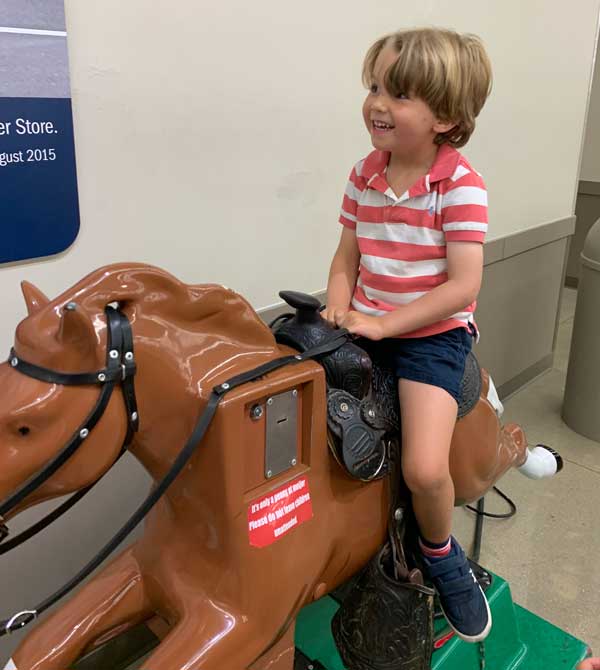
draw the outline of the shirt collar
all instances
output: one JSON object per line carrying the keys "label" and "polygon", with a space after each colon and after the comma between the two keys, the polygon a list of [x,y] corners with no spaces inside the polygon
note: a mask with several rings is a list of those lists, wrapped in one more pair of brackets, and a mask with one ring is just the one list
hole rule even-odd
{"label": "shirt collar", "polygon": [[[455,148],[447,144],[442,144],[438,150],[434,163],[429,172],[424,178],[424,183],[429,192],[431,184],[441,181],[452,176],[457,168],[461,155]],[[376,188],[380,179],[387,185],[384,173],[389,161],[390,152],[375,150],[368,155],[363,165],[362,175],[367,181],[368,186]],[[380,188],[383,185],[379,183]]]}
{"label": "shirt collar", "polygon": [[438,182],[451,177],[458,166],[461,156],[459,152],[455,148],[448,144],[442,144],[439,149],[434,163],[428,175],[430,183]]}

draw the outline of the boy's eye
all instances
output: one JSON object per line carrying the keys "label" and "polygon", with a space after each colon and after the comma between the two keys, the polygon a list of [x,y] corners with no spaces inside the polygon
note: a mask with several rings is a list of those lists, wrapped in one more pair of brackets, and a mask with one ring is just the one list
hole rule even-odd
{"label": "boy's eye", "polygon": [[403,100],[404,99],[408,99],[408,95],[405,93],[401,93],[403,92],[396,94],[395,98]]}
{"label": "boy's eye", "polygon": [[378,87],[377,84],[373,83],[372,82],[369,89],[371,93],[375,93],[378,91]]}

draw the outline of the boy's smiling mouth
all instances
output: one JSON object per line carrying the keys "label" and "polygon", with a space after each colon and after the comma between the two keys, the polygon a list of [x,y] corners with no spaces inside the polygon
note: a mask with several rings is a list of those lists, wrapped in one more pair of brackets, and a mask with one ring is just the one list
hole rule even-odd
{"label": "boy's smiling mouth", "polygon": [[376,131],[384,132],[387,131],[391,130],[395,127],[382,121],[374,120],[371,121],[372,125],[372,128]]}

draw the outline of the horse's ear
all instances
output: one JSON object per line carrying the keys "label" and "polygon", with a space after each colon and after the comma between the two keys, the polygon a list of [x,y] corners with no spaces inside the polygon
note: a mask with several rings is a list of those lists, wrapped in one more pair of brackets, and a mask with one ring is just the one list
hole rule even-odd
{"label": "horse's ear", "polygon": [[82,354],[93,354],[96,347],[96,334],[91,320],[85,313],[82,308],[74,303],[69,303],[62,311],[60,320],[60,324],[57,336],[57,340],[64,346],[72,346],[79,350]]}
{"label": "horse's ear", "polygon": [[26,304],[29,317],[34,314],[50,302],[48,298],[36,287],[28,281],[21,281],[21,288]]}

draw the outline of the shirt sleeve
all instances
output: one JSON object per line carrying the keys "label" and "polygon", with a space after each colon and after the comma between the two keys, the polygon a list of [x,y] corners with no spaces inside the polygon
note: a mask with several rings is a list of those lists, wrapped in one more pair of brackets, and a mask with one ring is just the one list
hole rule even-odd
{"label": "shirt sleeve", "polygon": [[356,229],[358,201],[361,190],[361,179],[357,173],[357,165],[352,170],[349,177],[344,194],[339,218],[339,222],[343,225],[353,230]]}
{"label": "shirt sleeve", "polygon": [[482,177],[474,171],[470,171],[458,180],[452,183],[442,198],[441,216],[442,220],[442,228],[447,242],[456,242],[463,241],[483,243],[488,226],[488,212],[487,191]]}

